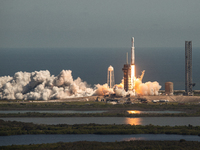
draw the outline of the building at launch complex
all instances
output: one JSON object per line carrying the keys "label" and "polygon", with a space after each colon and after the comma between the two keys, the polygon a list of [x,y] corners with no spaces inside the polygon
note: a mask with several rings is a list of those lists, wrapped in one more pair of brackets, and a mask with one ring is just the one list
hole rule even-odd
{"label": "building at launch complex", "polygon": [[185,95],[191,96],[193,95],[193,91],[192,89],[194,85],[195,87],[195,83],[192,82],[192,41],[185,41]]}
{"label": "building at launch complex", "polygon": [[[134,41],[134,37],[132,37],[132,41],[131,58],[131,64],[128,63],[128,52],[127,55],[127,60],[122,69],[124,74],[123,80],[124,86],[124,90],[127,91],[131,91],[135,92],[134,86],[135,74],[135,52]],[[192,87],[195,86],[195,83],[192,82],[192,41],[185,41],[185,95],[192,96],[193,94],[193,92]],[[173,83],[171,82],[166,82],[165,85],[165,90],[166,95],[173,95]]]}

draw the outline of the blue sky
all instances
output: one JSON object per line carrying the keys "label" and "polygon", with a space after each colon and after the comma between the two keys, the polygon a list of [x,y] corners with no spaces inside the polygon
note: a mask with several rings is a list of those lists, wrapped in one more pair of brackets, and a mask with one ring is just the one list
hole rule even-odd
{"label": "blue sky", "polygon": [[125,1],[119,0],[0,0],[0,48],[95,48],[106,48],[131,47],[131,37],[135,37],[135,47],[184,47],[185,40],[193,40],[193,47],[200,47],[200,8],[200,0],[123,0]]}

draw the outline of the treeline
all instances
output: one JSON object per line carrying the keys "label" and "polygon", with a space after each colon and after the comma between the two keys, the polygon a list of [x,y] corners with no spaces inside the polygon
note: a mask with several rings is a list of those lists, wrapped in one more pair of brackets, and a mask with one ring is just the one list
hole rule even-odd
{"label": "treeline", "polygon": [[29,123],[26,123],[14,121],[6,121],[0,120],[0,135],[2,136],[11,135],[32,134],[170,134],[191,135],[199,135],[200,137],[200,126],[194,126],[190,125],[186,126],[173,126],[175,127],[167,126],[163,126],[145,125],[146,126],[138,125],[116,125],[114,124],[110,125],[90,124],[81,124],[69,125],[65,124],[51,125],[45,125]]}
{"label": "treeline", "polygon": [[114,105],[102,102],[95,102],[91,101],[89,102],[50,102],[40,103],[38,102],[22,103],[23,102],[19,103],[15,102],[16,103],[1,103],[0,105],[0,109],[3,110],[96,110],[119,109],[127,109],[146,110],[181,110],[196,111],[200,111],[199,105],[195,104],[189,104],[185,103],[181,104],[177,103],[161,103],[163,104],[155,103],[151,103],[145,104],[141,103],[136,103],[132,105],[130,104],[118,104]]}
{"label": "treeline", "polygon": [[190,141],[181,140],[179,141],[133,141],[113,142],[94,142],[85,141],[75,142],[68,142],[66,143],[62,142],[47,144],[42,144],[18,145],[4,146],[0,146],[0,149],[7,150],[23,149],[36,150],[34,149],[41,150],[50,150],[52,149],[57,150],[61,150],[65,149],[70,150],[111,150],[115,149],[116,150],[125,150],[123,149],[130,150],[159,150],[179,150],[177,149],[184,150],[195,150],[199,149],[200,145],[200,142]]}
{"label": "treeline", "polygon": [[[92,101],[88,102],[83,102],[79,101],[81,102],[43,102],[25,102],[27,103],[21,102],[17,102],[11,103],[13,102],[7,103],[1,103],[0,105],[0,109],[2,110],[6,110],[27,109],[40,109],[44,110],[53,109],[53,110],[55,109],[59,110],[58,109],[62,110],[69,109],[89,109],[98,108],[102,109],[109,108],[119,108],[120,106],[121,105],[117,106],[110,104],[102,102],[96,102]],[[130,105],[129,106],[125,106],[125,107],[129,107]]]}
{"label": "treeline", "polygon": [[199,112],[195,113],[152,113],[134,114],[130,114],[126,111],[118,111],[120,112],[115,111],[117,112],[112,112],[94,113],[68,113],[64,114],[58,113],[42,113],[36,112],[18,113],[0,114],[0,117],[195,117],[200,116],[200,114]]}

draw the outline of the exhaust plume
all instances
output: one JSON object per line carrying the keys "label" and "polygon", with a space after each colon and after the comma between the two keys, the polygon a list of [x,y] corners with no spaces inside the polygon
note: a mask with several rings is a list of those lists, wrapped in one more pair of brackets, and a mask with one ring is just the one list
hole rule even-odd
{"label": "exhaust plume", "polygon": [[[99,96],[114,94],[116,94],[116,96],[120,96],[124,97],[127,95],[135,96],[135,93],[132,91],[125,92],[123,85],[123,79],[121,84],[115,85],[114,88],[109,88],[108,84],[104,84],[102,85],[98,84],[92,89],[87,83],[82,81],[80,77],[74,80],[72,76],[72,70],[62,70],[58,76],[51,75],[49,71],[45,70],[46,71],[37,71],[29,73],[30,72],[19,72],[15,73],[13,77],[7,76],[0,77],[0,99],[12,100],[16,99],[21,100],[42,100],[59,99],[63,99],[73,97],[80,97],[96,95]],[[135,89],[136,95],[158,95],[158,91],[159,91],[161,87],[158,82],[150,82],[142,83],[142,79],[144,75],[144,70],[140,78],[135,78],[134,85]]]}
{"label": "exhaust plume", "polygon": [[161,88],[161,87],[157,81],[151,82],[149,81],[145,83],[142,83],[143,76],[144,76],[145,71],[146,70],[142,71],[142,74],[139,78],[135,79],[135,90],[138,96],[139,95],[145,96],[150,95],[157,95],[160,93],[158,93]]}
{"label": "exhaust plume", "polygon": [[0,78],[0,99],[8,99],[15,100],[13,99],[30,100],[39,100],[58,99],[62,99],[72,97],[76,97],[89,96],[93,95],[94,91],[94,90],[87,85],[87,83],[82,81],[79,77],[75,80],[73,80],[73,78],[71,74],[73,72],[70,70],[62,70],[59,75],[55,77],[49,74],[51,73],[47,70],[45,71],[36,71],[31,73],[25,72],[19,72],[15,73],[14,77],[7,76],[1,77]]}

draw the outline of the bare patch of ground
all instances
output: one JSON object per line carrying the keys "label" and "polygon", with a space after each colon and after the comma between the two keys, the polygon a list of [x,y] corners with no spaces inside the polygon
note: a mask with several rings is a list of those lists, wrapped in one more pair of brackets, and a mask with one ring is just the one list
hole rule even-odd
{"label": "bare patch of ground", "polygon": [[161,96],[142,96],[142,98],[146,98],[148,101],[157,100],[169,100],[169,102],[173,102],[184,103],[200,103],[200,96],[167,96],[163,95]]}

